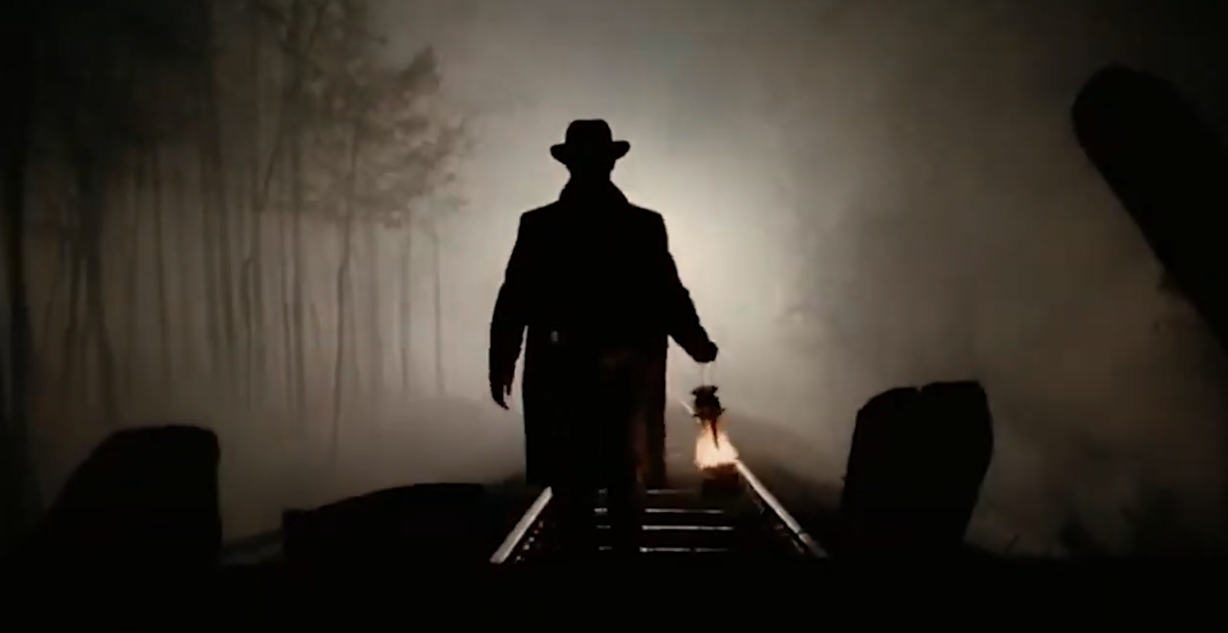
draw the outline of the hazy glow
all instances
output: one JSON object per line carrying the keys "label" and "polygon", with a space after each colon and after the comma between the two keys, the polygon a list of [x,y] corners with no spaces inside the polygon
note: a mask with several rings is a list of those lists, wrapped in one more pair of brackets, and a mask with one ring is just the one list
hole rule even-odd
{"label": "hazy glow", "polygon": [[[997,448],[970,537],[990,549],[1060,554],[1073,526],[1110,551],[1204,541],[1228,551],[1227,365],[1187,304],[1158,290],[1160,270],[1136,229],[1079,150],[1070,131],[1067,108],[1082,82],[1107,61],[1129,62],[1171,76],[1227,130],[1228,96],[1222,72],[1204,61],[1228,59],[1228,3],[1159,3],[1142,0],[623,0],[384,0],[370,28],[388,40],[384,63],[403,63],[428,44],[437,48],[446,111],[469,122],[472,144],[458,161],[459,212],[415,232],[359,227],[350,337],[338,335],[340,231],[336,221],[311,217],[304,226],[305,420],[279,406],[288,383],[286,211],[290,188],[281,168],[264,226],[264,322],[234,335],[261,343],[272,395],[251,406],[206,384],[211,351],[205,269],[211,267],[205,218],[219,218],[202,177],[199,130],[159,151],[155,182],[115,170],[105,240],[107,308],[122,378],[127,422],[190,421],[217,428],[223,444],[223,501],[231,536],[272,528],[285,507],[315,505],[382,487],[424,481],[491,481],[514,475],[523,466],[521,419],[489,403],[486,361],[490,313],[522,212],[555,200],[567,174],[547,153],[574,118],[604,117],[633,147],[613,175],[632,201],[664,214],[678,268],[722,354],[711,377],[673,349],[669,377],[671,401],[704,381],[719,385],[743,459],[771,487],[790,479],[803,491],[787,504],[831,500],[839,489],[856,411],[870,396],[894,386],[973,377],[985,383],[995,415]],[[263,75],[233,72],[253,62],[243,26],[224,32],[230,56],[218,68],[225,131],[222,163],[235,166],[221,195],[239,217],[251,197],[245,155],[272,156],[284,67],[270,26]],[[53,381],[38,405],[35,439],[49,492],[108,429],[91,422],[97,386],[69,375],[71,399]],[[31,252],[40,359],[53,379],[74,355],[61,344],[69,328],[68,271],[49,237]],[[257,147],[249,147],[244,88],[257,76],[269,80]],[[62,168],[30,190],[48,210],[72,202],[73,174]],[[232,283],[246,292],[246,248],[258,240],[234,238]],[[670,404],[684,463],[696,448],[683,410]],[[248,25],[248,3],[218,3],[230,24]],[[349,387],[333,427],[336,366]],[[43,148],[53,164],[64,143]]]}
{"label": "hazy glow", "polygon": [[[520,211],[551,201],[566,177],[545,151],[573,117],[605,116],[633,148],[614,176],[633,201],[664,213],[681,273],[723,352],[718,383],[748,433],[760,428],[777,461],[815,481],[838,482],[856,408],[877,391],[901,384],[975,376],[987,383],[997,418],[999,446],[973,532],[987,544],[1053,552],[1063,523],[1078,522],[1107,542],[1122,543],[1121,508],[1144,505],[1160,491],[1174,492],[1198,519],[1196,531],[1210,538],[1221,523],[1224,462],[1221,439],[1224,407],[1213,386],[1225,376],[1221,360],[1207,361],[1209,340],[1185,307],[1156,292],[1157,267],[1135,229],[1088,165],[1068,132],[1067,107],[1079,83],[1110,58],[1163,66],[1195,81],[1210,81],[1153,39],[1132,37],[1131,24],[1157,26],[1131,4],[1047,3],[1043,12],[1024,2],[534,2],[532,11],[496,1],[462,3],[455,11],[397,8],[392,14],[449,33],[453,93],[484,111],[483,136],[469,166],[471,214],[453,226],[456,287],[450,299],[454,383],[481,394],[485,343],[481,333]],[[691,386],[698,372],[676,353],[671,381]]]}
{"label": "hazy glow", "polygon": [[694,461],[696,466],[702,470],[710,469],[735,464],[738,459],[738,452],[723,430],[716,430],[715,435],[711,428],[700,428],[696,442],[695,456]]}

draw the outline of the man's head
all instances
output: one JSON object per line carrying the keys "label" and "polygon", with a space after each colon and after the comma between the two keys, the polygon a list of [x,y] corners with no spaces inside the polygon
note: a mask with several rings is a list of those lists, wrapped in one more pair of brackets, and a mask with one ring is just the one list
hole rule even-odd
{"label": "man's head", "polygon": [[565,142],[551,147],[552,156],[567,166],[573,178],[590,180],[595,179],[608,179],[616,161],[629,151],[631,145],[626,141],[614,141],[609,125],[603,120],[578,120],[571,123],[566,132]]}

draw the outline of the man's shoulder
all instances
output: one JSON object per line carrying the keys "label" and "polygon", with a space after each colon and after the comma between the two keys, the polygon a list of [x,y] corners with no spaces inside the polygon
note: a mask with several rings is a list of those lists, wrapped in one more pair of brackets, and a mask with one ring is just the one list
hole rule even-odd
{"label": "man's shoulder", "polygon": [[520,217],[521,224],[530,225],[538,224],[555,214],[558,205],[557,202],[523,212]]}
{"label": "man's shoulder", "polygon": [[664,226],[664,218],[660,213],[650,209],[629,203],[627,204],[628,210],[637,221],[648,227]]}
{"label": "man's shoulder", "polygon": [[[568,209],[557,201],[540,207],[523,212],[520,217],[520,221],[522,228],[531,230],[537,227],[549,226],[568,215]],[[664,218],[659,212],[627,202],[625,206],[626,213],[633,221],[634,225],[647,228],[664,227]]]}
{"label": "man's shoulder", "polygon": [[663,221],[663,217],[659,212],[634,204],[628,203],[628,206],[631,211],[643,219],[651,221]]}

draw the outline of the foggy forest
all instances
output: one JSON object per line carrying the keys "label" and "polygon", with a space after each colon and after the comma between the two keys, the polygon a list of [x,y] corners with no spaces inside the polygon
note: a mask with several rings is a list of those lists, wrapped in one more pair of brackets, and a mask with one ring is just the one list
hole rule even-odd
{"label": "foggy forest", "polygon": [[[633,147],[613,176],[633,202],[663,213],[679,270],[723,356],[713,371],[730,407],[729,432],[746,456],[806,484],[797,502],[822,504],[839,485],[857,409],[872,395],[895,386],[969,377],[984,382],[993,407],[997,449],[968,538],[990,552],[1053,555],[1183,549],[1228,551],[1228,365],[1206,326],[1181,295],[1166,288],[1161,267],[1069,131],[1069,104],[1082,83],[1108,62],[1132,63],[1173,79],[1221,132],[1228,131],[1228,10],[1216,4],[1092,0],[648,1],[552,0],[23,0],[4,7],[3,196],[3,528],[12,534],[31,525],[87,452],[114,430],[147,424],[193,423],[214,429],[222,444],[221,496],[228,540],[275,529],[284,508],[313,506],[379,488],[428,481],[497,482],[518,476],[524,445],[516,404],[506,413],[490,402],[486,384],[487,328],[520,213],[555,200],[567,174],[547,153],[572,119],[604,117]],[[671,349],[670,393],[690,391],[700,369]]]}

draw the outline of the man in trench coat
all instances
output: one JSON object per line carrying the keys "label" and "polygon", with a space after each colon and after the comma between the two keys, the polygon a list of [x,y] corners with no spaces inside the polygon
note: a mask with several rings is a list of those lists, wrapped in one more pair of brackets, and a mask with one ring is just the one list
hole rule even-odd
{"label": "man in trench coat", "polygon": [[592,551],[596,532],[593,517],[597,491],[606,488],[608,514],[617,550],[638,551],[642,486],[662,486],[665,475],[665,387],[668,338],[672,337],[697,363],[711,363],[718,351],[703,327],[670,253],[664,220],[658,213],[632,205],[610,179],[616,161],[631,149],[627,141],[615,141],[606,121],[581,119],[569,125],[564,143],[551,147],[552,156],[568,167],[571,177],[556,203],[524,213],[492,317],[489,362],[490,394],[505,409],[526,328],[527,332],[523,386],[527,478],[531,485],[552,487],[565,546]]}

